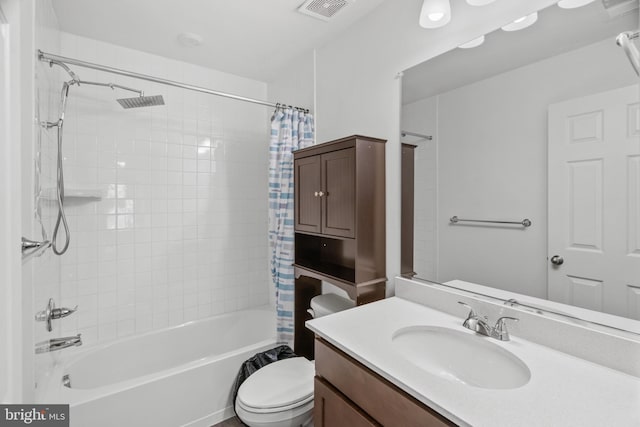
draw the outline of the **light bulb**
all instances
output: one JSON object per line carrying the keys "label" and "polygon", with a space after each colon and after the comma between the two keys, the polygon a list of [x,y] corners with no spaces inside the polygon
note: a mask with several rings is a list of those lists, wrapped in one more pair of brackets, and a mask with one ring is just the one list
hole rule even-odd
{"label": "light bulb", "polygon": [[420,15],[419,23],[422,28],[437,28],[445,25],[451,20],[451,9],[449,0],[424,0]]}
{"label": "light bulb", "polygon": [[520,18],[509,24],[502,27],[502,30],[507,31],[516,31],[521,30],[530,26],[534,24],[537,20],[538,16],[537,11],[531,14]]}
{"label": "light bulb", "polygon": [[557,3],[559,7],[566,9],[571,9],[580,7],[589,4],[596,0],[562,0]]}
{"label": "light bulb", "polygon": [[483,6],[491,3],[495,1],[496,0],[466,0],[469,5],[476,6]]}

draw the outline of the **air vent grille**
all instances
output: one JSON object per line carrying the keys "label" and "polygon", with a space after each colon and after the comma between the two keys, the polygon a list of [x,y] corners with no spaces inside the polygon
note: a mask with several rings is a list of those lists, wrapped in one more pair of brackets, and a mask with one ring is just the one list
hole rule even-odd
{"label": "air vent grille", "polygon": [[298,8],[299,12],[322,20],[327,21],[347,5],[349,4],[349,0],[308,0]]}

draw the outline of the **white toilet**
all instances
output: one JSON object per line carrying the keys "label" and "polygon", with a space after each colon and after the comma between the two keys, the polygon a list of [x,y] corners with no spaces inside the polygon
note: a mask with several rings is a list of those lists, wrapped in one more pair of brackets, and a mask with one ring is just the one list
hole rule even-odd
{"label": "white toilet", "polygon": [[[251,427],[313,427],[314,383],[315,367],[314,362],[310,361],[303,357],[295,357],[274,362],[260,369],[244,381],[239,388],[235,404],[235,409],[238,416],[244,423]],[[319,317],[355,306],[354,302],[334,294],[324,294],[314,297],[311,301],[311,312],[314,317]]]}

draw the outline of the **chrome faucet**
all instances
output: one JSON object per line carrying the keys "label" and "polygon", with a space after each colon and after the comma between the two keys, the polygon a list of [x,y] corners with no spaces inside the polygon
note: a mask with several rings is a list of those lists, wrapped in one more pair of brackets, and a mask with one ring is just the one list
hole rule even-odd
{"label": "chrome faucet", "polygon": [[52,331],[52,320],[59,319],[66,317],[72,314],[78,310],[78,306],[72,309],[66,308],[56,308],[54,300],[50,297],[47,307],[43,310],[39,312],[35,315],[35,321],[42,321],[46,322],[46,330],[50,332]]}
{"label": "chrome faucet", "polygon": [[40,342],[36,344],[35,353],[40,354],[48,352],[55,351],[73,346],[78,346],[82,345],[81,334],[76,335],[76,336],[56,338]]}
{"label": "chrome faucet", "polygon": [[505,320],[519,321],[519,319],[513,317],[507,316],[500,317],[496,322],[495,326],[491,327],[488,323],[488,317],[480,318],[469,304],[459,301],[458,303],[464,306],[470,310],[468,315],[463,324],[464,327],[482,335],[503,341],[509,341],[510,337],[506,325]]}

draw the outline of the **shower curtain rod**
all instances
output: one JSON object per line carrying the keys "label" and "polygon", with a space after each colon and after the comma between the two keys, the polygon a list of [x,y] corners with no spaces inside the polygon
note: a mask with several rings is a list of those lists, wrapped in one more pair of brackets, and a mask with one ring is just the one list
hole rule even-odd
{"label": "shower curtain rod", "polygon": [[[38,57],[40,61],[61,64],[74,65],[129,77],[153,82],[166,85],[228,98],[276,108],[284,107],[288,107],[308,113],[309,109],[279,103],[275,103],[218,91],[193,85],[170,80],[111,67],[52,54],[38,50]],[[73,73],[65,67],[72,76],[73,78]]]}

